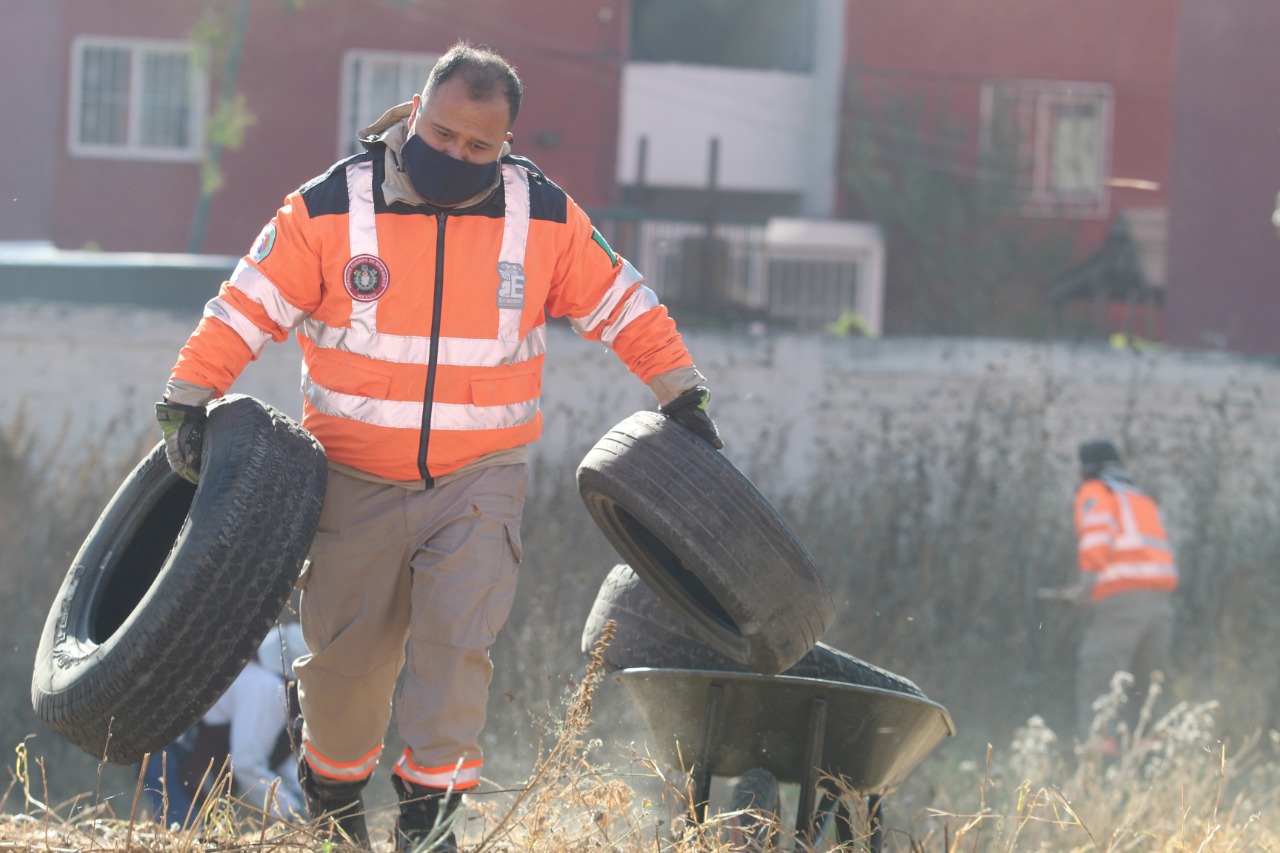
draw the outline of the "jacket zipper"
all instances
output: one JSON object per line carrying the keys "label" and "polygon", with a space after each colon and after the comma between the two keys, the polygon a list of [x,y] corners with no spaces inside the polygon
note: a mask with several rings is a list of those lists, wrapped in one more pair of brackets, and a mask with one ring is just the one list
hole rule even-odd
{"label": "jacket zipper", "polygon": [[434,487],[434,480],[428,468],[427,461],[431,432],[430,427],[436,377],[440,332],[444,284],[444,265],[445,231],[447,215],[446,211],[439,211],[436,215],[438,225],[436,245],[435,275],[428,369],[425,390],[418,459],[418,468],[427,488]]}

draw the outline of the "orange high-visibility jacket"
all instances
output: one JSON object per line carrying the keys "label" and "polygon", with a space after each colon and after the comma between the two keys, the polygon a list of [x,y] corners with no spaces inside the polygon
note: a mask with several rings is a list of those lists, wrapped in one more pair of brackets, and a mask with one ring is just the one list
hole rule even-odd
{"label": "orange high-visibility jacket", "polygon": [[1156,502],[1126,481],[1108,478],[1086,480],[1078,488],[1075,500],[1075,522],[1080,570],[1095,575],[1089,600],[1098,601],[1117,593],[1135,590],[1174,590],[1178,585],[1178,572],[1159,509]]}
{"label": "orange high-visibility jacket", "polygon": [[384,145],[374,144],[290,194],[219,292],[181,353],[170,378],[226,392],[249,361],[256,358],[269,340],[283,341],[294,330],[303,352],[304,426],[321,442],[331,460],[389,479],[431,481],[487,454],[527,444],[539,438],[541,373],[547,344],[546,314],[567,317],[580,336],[607,345],[643,383],[666,371],[693,365],[672,319],[632,265],[614,253],[573,200],[526,159],[509,155],[501,161],[501,183],[483,203],[453,212],[383,198]]}

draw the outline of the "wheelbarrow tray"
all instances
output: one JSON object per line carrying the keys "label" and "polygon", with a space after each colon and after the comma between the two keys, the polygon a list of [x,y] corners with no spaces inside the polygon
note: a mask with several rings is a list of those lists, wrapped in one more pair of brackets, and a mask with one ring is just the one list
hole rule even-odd
{"label": "wheelbarrow tray", "polygon": [[686,770],[697,765],[698,776],[736,776],[758,766],[770,771],[780,782],[808,784],[820,773],[842,778],[854,791],[875,792],[899,784],[940,741],[956,733],[947,709],[928,699],[879,688],[801,677],[701,670],[630,668],[613,673],[635,702],[652,735],[660,758]]}

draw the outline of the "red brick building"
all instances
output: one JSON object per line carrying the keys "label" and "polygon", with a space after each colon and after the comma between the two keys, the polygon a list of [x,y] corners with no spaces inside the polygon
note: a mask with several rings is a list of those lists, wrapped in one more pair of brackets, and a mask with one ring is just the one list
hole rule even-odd
{"label": "red brick building", "polygon": [[[1046,235],[1044,259],[1014,278],[983,277],[1002,257],[983,256],[939,274],[940,282],[915,297],[927,325],[930,310],[1006,311],[1014,324],[1045,310],[1051,298],[1056,319],[1098,313],[1093,333],[1124,324],[1123,312],[1113,317],[1099,304],[1134,296],[1147,321],[1157,321],[1164,282],[1158,267],[1139,269],[1139,277],[1098,274],[1115,266],[1099,254],[1142,249],[1144,254],[1162,254],[1170,169],[1177,0],[1023,0],[978,0],[949,4],[928,0],[850,0],[846,54],[851,88],[857,92],[847,120],[852,129],[871,123],[895,180],[919,187],[946,177],[978,194],[1010,193],[999,227],[1025,232],[1024,247]],[[903,263],[903,247],[921,242],[904,234],[896,243],[890,234],[889,264]],[[1113,224],[1128,214],[1156,227],[1113,234]],[[983,227],[972,220],[953,229],[980,253],[981,235],[965,235],[961,229]],[[898,282],[926,277],[928,269],[922,265],[898,273]],[[845,201],[851,214],[867,216],[867,206],[852,196]],[[965,306],[960,292],[973,287],[981,305]],[[905,223],[899,231],[919,230],[919,223]],[[846,161],[850,173],[866,166]],[[1070,252],[1055,268],[1052,258]],[[926,224],[935,231],[948,223]]]}
{"label": "red brick building", "polygon": [[1274,87],[1280,76],[1280,5],[1268,0],[1182,1],[1180,14],[1170,206],[1168,338],[1173,345],[1280,355],[1280,335],[1275,328],[1280,314],[1280,233],[1272,221],[1280,188],[1280,106]]}
{"label": "red brick building", "polygon": [[[202,251],[239,255],[287,193],[352,150],[354,130],[418,90],[433,60],[460,37],[492,46],[512,60],[528,83],[517,132],[516,148],[558,178],[583,204],[609,205],[617,194],[613,172],[623,19],[608,2],[588,7],[574,0],[541,0],[537,4],[479,0],[463,4],[433,0],[409,4],[374,1],[290,3],[247,2],[234,86],[253,118],[240,148],[220,153],[223,187],[210,204]],[[5,111],[23,119],[4,128],[8,195],[31,200],[33,206],[9,203],[0,215],[0,239],[51,239],[58,247],[177,252],[188,250],[201,186],[200,155],[205,113],[215,110],[223,75],[194,61],[197,25],[211,29],[228,52],[238,35],[238,0],[123,0],[111,3],[52,0],[19,5],[21,21],[5,28],[5,79],[29,81],[29,86],[5,85]],[[31,169],[20,168],[11,153],[31,149],[36,161]],[[193,98],[182,85],[188,74]]]}
{"label": "red brick building", "polygon": [[[832,218],[849,212],[839,190],[849,80],[871,96],[912,95],[938,106],[948,121],[967,128],[964,142],[945,152],[946,168],[972,168],[1002,121],[1017,129],[1023,153],[1019,218],[1025,224],[1064,223],[1075,236],[1066,291],[1140,294],[1167,314],[1168,339],[1175,344],[1280,353],[1280,338],[1269,333],[1280,241],[1268,222],[1280,181],[1274,155],[1279,115],[1267,87],[1280,70],[1271,34],[1280,31],[1280,10],[1267,0],[964,0],[742,0],[731,9],[692,0],[383,0],[283,2],[260,0],[44,0],[12,7],[0,36],[5,194],[0,202],[0,241],[49,241],[61,248],[240,254],[286,193],[351,150],[353,131],[417,90],[432,60],[459,37],[495,47],[515,63],[528,85],[514,145],[591,210],[756,223],[776,217]],[[241,145],[219,152],[221,189],[200,205],[205,134],[230,71],[244,112],[252,116]],[[1046,300],[1053,281],[1019,283],[1028,300]],[[1104,327],[1124,312],[1115,300],[1101,305]],[[201,44],[220,46],[214,62],[199,60]]]}

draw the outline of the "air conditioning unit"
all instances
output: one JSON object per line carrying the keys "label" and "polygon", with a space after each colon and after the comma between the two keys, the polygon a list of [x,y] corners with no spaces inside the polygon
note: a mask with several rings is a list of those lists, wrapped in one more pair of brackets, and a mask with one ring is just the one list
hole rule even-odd
{"label": "air conditioning unit", "polygon": [[885,248],[882,232],[874,223],[847,221],[779,218],[768,220],[764,236],[764,258],[769,317],[791,322],[798,328],[811,329],[827,327],[855,314],[865,334],[878,338],[883,326]]}

